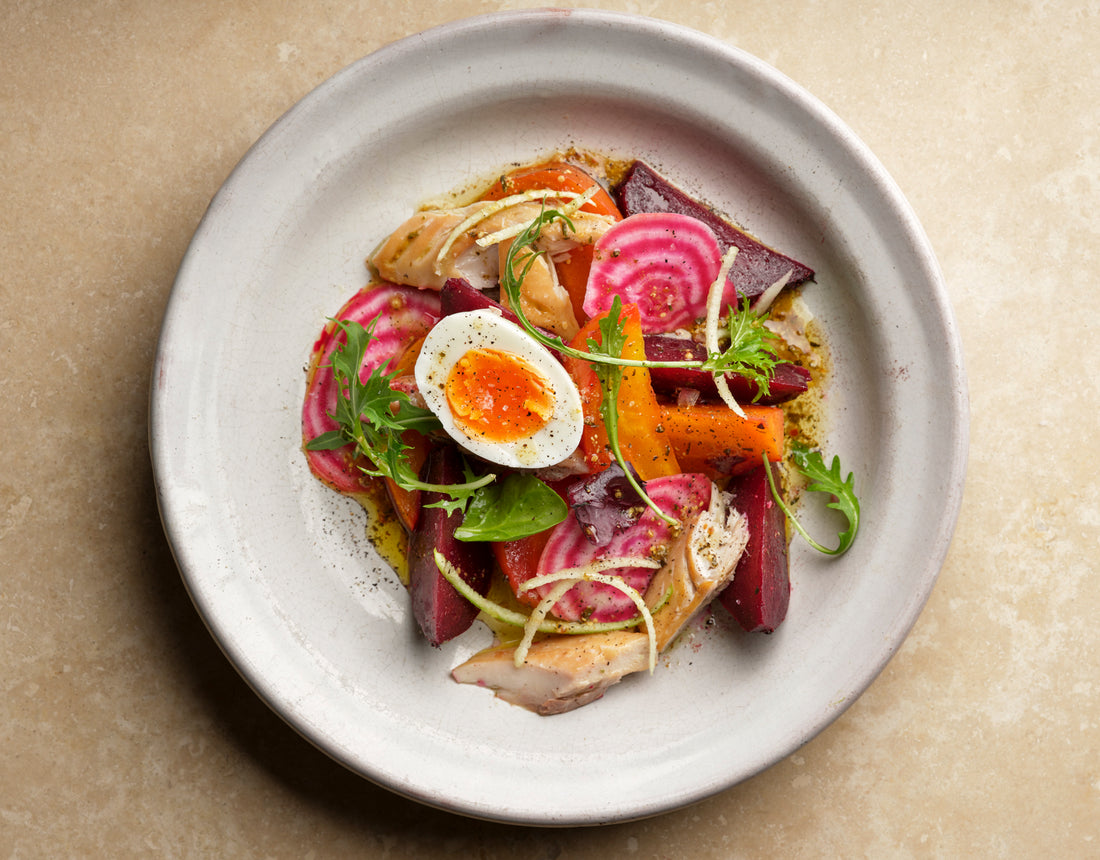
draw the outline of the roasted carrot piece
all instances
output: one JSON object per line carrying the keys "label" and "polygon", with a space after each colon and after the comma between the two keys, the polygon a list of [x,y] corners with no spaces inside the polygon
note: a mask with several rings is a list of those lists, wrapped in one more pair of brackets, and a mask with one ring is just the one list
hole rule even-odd
{"label": "roasted carrot piece", "polygon": [[571,305],[576,319],[583,323],[588,318],[583,308],[589,274],[593,259],[594,245],[579,245],[566,256],[555,263],[555,272],[559,282],[569,295]]}
{"label": "roasted carrot piece", "polygon": [[742,418],[724,404],[699,404],[692,406],[661,406],[664,431],[684,472],[700,472],[714,478],[742,474],[759,465],[764,453],[773,462],[780,461],[783,453],[784,414],[779,406],[743,405],[746,417]]}
{"label": "roasted carrot piece", "polygon": [[[388,478],[383,478],[387,493],[397,518],[407,531],[411,532],[417,527],[421,508],[421,491],[404,489]],[[414,471],[419,472],[427,458],[430,447],[428,439],[421,433],[415,430],[407,430],[402,436],[402,441],[409,446],[407,457]],[[392,369],[400,376],[412,374],[414,366],[424,340],[422,335],[411,343],[399,358]]]}
{"label": "roasted carrot piece", "polygon": [[[399,486],[389,478],[383,478],[390,502],[398,519],[407,531],[411,532],[418,526],[422,502],[420,490],[408,490]],[[418,474],[427,458],[431,445],[426,436],[415,430],[406,430],[402,435],[403,442],[409,446],[406,455],[411,466]]]}
{"label": "roasted carrot piece", "polygon": [[497,564],[506,578],[513,592],[521,602],[534,606],[539,602],[539,596],[536,591],[521,591],[520,586],[536,575],[539,562],[543,551],[551,535],[552,529],[515,540],[491,543],[491,548]]}
{"label": "roasted carrot piece", "polygon": [[[643,480],[674,475],[684,471],[679,464],[670,440],[663,428],[663,413],[651,385],[649,370],[645,368],[625,368],[618,400],[620,445],[624,456],[635,468]],[[636,306],[624,306],[627,340],[622,353],[624,358],[646,361],[640,314]]]}
{"label": "roasted carrot piece", "polygon": [[[525,167],[503,175],[483,194],[481,199],[494,200],[532,189],[547,189],[583,193],[598,183],[593,177],[581,168],[562,161],[551,161],[541,165]],[[617,205],[609,194],[601,189],[583,208],[584,211],[611,216],[618,220],[621,216]]]}
{"label": "roasted carrot piece", "polygon": [[[625,459],[634,466],[642,480],[678,474],[681,470],[668,436],[663,430],[663,413],[652,388],[648,368],[624,368],[618,399],[620,449]],[[586,460],[593,471],[606,467],[611,461],[606,432],[599,410],[602,400],[602,389],[591,365],[579,359],[570,359],[565,363],[581,393],[585,422],[582,444]],[[622,354],[624,358],[645,360],[644,343],[639,312],[636,306],[625,305],[622,312],[626,341]],[[599,323],[606,314],[591,319],[572,341],[573,348],[586,351],[589,338],[601,342]]]}
{"label": "roasted carrot piece", "polygon": [[[602,389],[596,373],[589,362],[570,356],[563,356],[563,363],[577,387],[581,398],[584,423],[580,448],[589,472],[596,472],[607,468],[612,461],[606,431],[599,411],[602,400]],[[588,326],[584,326],[570,345],[577,349],[586,349],[585,334]]]}

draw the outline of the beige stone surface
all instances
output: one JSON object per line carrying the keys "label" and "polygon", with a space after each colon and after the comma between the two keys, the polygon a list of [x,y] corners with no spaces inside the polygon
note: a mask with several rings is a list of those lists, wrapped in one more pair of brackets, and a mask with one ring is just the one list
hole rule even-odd
{"label": "beige stone surface", "polygon": [[598,3],[700,28],[777,66],[829,105],[868,142],[912,202],[940,258],[963,337],[971,388],[973,446],[961,520],[941,578],[913,633],[880,678],[829,730],[766,773],[703,803],[656,819],[589,830],[535,830],[473,822],[408,803],[349,774],[297,737],[248,690],[207,634],[188,600],[158,521],[147,445],[147,391],[158,326],[177,266],[208,201],[252,141],[298,98],[345,65],[397,37],[469,14],[538,4],[456,0],[285,2],[8,1],[0,9],[0,501],[0,857],[384,857],[389,858],[1100,857],[1100,461],[1095,443],[1100,242],[1100,11],[1095,2],[833,3],[792,0],[750,4],[692,0]]}

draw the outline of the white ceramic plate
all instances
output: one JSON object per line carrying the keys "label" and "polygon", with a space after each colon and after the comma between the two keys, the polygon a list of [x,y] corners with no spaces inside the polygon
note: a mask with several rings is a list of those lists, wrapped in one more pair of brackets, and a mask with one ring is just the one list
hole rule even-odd
{"label": "white ceramic plate", "polygon": [[[178,274],[164,322],[152,389],[152,450],[162,516],[185,581],[214,638],[258,694],[303,735],[349,768],[408,797],[471,816],[544,825],[592,824],[651,815],[701,799],[765,769],[816,735],[860,695],[900,645],[928,597],[945,555],[959,507],[967,447],[967,405],[959,343],[933,254],[909,207],[876,160],[843,124],[812,97],[761,61],[698,33],[649,19],[590,11],[500,13],[438,28],[388,46],[329,79],[282,118],[256,143],[214,199]],[[716,610],[717,623],[676,646],[654,675],[631,676],[592,706],[548,719],[502,703],[486,691],[452,683],[448,670],[489,640],[481,626],[437,651],[416,636],[403,589],[366,540],[362,512],[312,479],[299,448],[303,369],[320,326],[365,280],[364,256],[420,202],[515,161],[526,161],[572,146],[645,159],[765,240],[816,268],[818,281],[804,293],[835,349],[825,445],[856,473],[865,518],[856,546],[838,561],[815,555],[796,539],[792,556],[793,594],[787,621],[773,636],[739,634]]]}

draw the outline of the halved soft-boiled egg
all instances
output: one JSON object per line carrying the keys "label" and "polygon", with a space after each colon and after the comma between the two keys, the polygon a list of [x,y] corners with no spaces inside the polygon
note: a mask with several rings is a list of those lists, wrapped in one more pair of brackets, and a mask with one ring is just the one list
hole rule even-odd
{"label": "halved soft-boiled egg", "polygon": [[417,386],[429,409],[438,417],[446,432],[472,454],[495,463],[516,468],[541,468],[559,463],[577,450],[583,429],[583,414],[579,392],[568,373],[550,352],[517,325],[503,318],[496,310],[485,309],[446,315],[433,327],[424,340],[414,370]]}

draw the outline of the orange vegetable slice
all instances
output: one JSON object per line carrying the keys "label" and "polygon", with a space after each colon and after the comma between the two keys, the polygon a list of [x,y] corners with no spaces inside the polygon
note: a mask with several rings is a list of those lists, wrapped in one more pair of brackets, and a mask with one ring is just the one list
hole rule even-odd
{"label": "orange vegetable slice", "polygon": [[[669,438],[663,428],[663,412],[651,387],[648,368],[624,368],[618,399],[620,449],[624,457],[636,470],[643,481],[676,474],[681,470]],[[590,363],[579,359],[569,358],[566,365],[581,394],[585,425],[581,443],[586,462],[592,472],[606,467],[612,462],[606,428],[599,413],[603,395],[599,381]],[[639,312],[636,306],[627,305],[622,308],[626,341],[622,354],[624,358],[645,360],[644,343]],[[606,314],[591,319],[570,343],[574,349],[588,351],[587,340],[602,341],[599,324]]]}
{"label": "orange vegetable slice", "polygon": [[663,429],[684,472],[699,472],[714,479],[745,473],[759,465],[765,453],[773,463],[782,459],[784,447],[784,414],[779,406],[746,405],[742,407],[747,417],[741,418],[724,404],[699,404],[692,406],[661,406]]}
{"label": "orange vegetable slice", "polygon": [[[382,478],[393,509],[399,521],[407,531],[412,532],[418,525],[421,507],[421,491],[404,489],[388,478]],[[407,458],[413,470],[418,474],[427,458],[430,445],[429,440],[421,433],[415,430],[407,430],[402,435],[402,440],[408,447]],[[392,368],[398,376],[411,375],[425,337],[421,335],[411,343],[396,361]]]}
{"label": "orange vegetable slice", "polygon": [[521,602],[534,606],[538,605],[539,595],[534,591],[521,590],[520,586],[535,576],[542,553],[549,540],[553,528],[546,531],[515,540],[491,543],[491,548],[496,561],[514,593]]}

